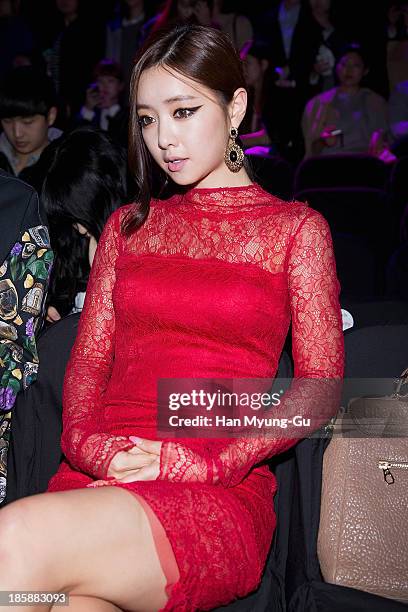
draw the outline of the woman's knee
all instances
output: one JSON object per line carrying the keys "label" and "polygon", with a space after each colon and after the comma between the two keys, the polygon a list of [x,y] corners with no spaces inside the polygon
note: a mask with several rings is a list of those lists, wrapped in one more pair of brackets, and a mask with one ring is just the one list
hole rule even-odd
{"label": "woman's knee", "polygon": [[29,555],[28,547],[29,535],[29,510],[27,500],[18,500],[0,510],[0,564],[2,568],[6,568],[11,572],[16,572],[19,566],[21,569]]}
{"label": "woman's knee", "polygon": [[45,517],[40,516],[41,504],[36,503],[39,496],[29,497],[14,502],[0,510],[0,563],[2,568],[6,568],[11,574],[16,575],[20,573],[30,577],[34,571],[41,571],[41,552],[44,548],[44,535],[48,532],[42,527]]}

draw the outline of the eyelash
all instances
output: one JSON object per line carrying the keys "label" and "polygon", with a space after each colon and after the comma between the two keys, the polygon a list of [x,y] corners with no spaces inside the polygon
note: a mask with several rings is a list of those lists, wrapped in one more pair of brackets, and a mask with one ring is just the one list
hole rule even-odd
{"label": "eyelash", "polygon": [[[175,110],[173,116],[177,119],[187,119],[191,117],[201,106],[186,108],[179,108]],[[155,120],[151,117],[145,115],[138,118],[138,122],[142,129],[148,127]],[[177,113],[179,116],[177,117]],[[148,121],[146,124],[146,120]]]}

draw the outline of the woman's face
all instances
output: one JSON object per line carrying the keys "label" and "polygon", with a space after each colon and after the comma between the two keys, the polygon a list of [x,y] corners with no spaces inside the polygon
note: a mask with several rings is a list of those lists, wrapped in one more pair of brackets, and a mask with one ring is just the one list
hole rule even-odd
{"label": "woman's face", "polygon": [[64,15],[69,15],[74,14],[78,12],[79,4],[79,0],[56,0],[56,5],[58,10]]}
{"label": "woman's face", "polygon": [[238,127],[245,112],[246,104],[246,90],[237,90],[235,100],[226,110],[221,104],[213,91],[171,70],[160,67],[154,67],[144,71],[141,75],[137,92],[137,111],[144,141],[152,157],[162,170],[175,182],[180,185],[195,185],[202,187],[211,187],[222,186],[228,179],[229,171],[224,162],[225,149],[228,143],[230,126]]}
{"label": "woman's face", "polygon": [[177,0],[177,9],[178,15],[181,20],[186,20],[186,21],[192,17],[193,13],[193,2],[190,0]]}
{"label": "woman's face", "polygon": [[262,83],[263,78],[264,74],[264,70],[261,61],[257,58],[249,54],[244,58],[244,70],[245,74],[246,82],[249,87],[254,87],[261,82]]}
{"label": "woman's face", "polygon": [[331,4],[331,0],[309,0],[311,8],[313,12],[321,12],[326,13],[330,10]]}
{"label": "woman's face", "polygon": [[351,87],[359,86],[367,71],[363,61],[359,54],[354,52],[350,52],[343,56],[338,62],[336,70],[340,85]]}
{"label": "woman's face", "polygon": [[130,9],[138,9],[143,10],[144,6],[144,1],[142,0],[125,0],[127,5]]}
{"label": "woman's face", "polygon": [[93,262],[96,251],[97,246],[97,242],[93,235],[80,223],[74,223],[73,226],[78,232],[80,234],[88,238],[89,238],[88,256],[90,267],[92,267]]}

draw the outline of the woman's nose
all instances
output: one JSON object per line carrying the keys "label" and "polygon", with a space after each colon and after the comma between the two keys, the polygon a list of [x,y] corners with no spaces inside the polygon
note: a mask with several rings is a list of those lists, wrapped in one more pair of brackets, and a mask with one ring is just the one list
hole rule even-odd
{"label": "woman's nose", "polygon": [[175,146],[177,143],[177,139],[174,130],[169,122],[159,122],[158,133],[158,144],[159,148],[165,150],[171,145]]}

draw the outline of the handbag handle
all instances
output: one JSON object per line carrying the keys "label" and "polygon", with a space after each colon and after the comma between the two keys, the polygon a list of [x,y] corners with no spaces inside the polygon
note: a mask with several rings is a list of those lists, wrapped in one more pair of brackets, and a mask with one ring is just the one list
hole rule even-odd
{"label": "handbag handle", "polygon": [[408,368],[406,368],[402,373],[399,378],[398,377],[395,381],[395,386],[393,396],[396,397],[406,397],[408,394],[408,390],[406,394],[401,394],[401,390],[404,385],[408,383]]}

